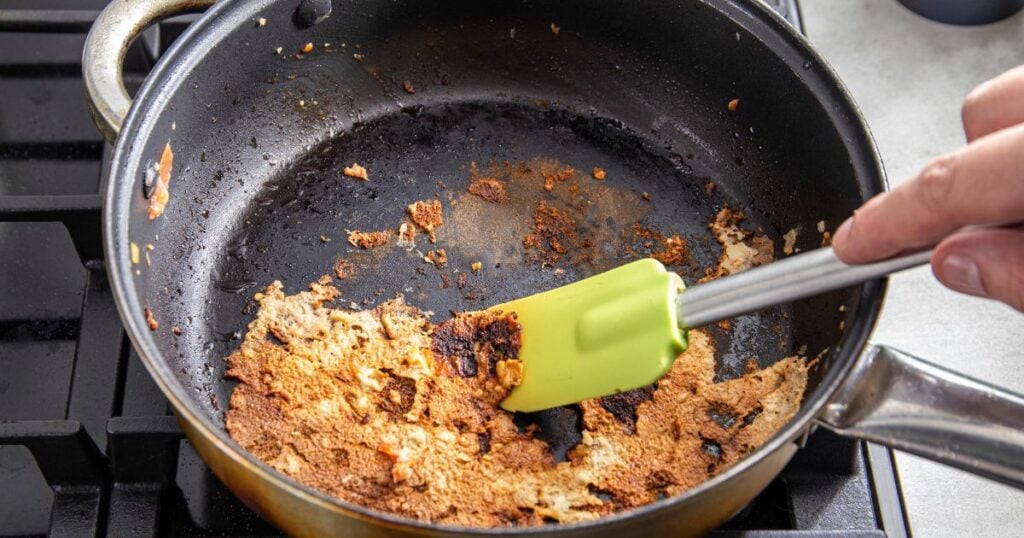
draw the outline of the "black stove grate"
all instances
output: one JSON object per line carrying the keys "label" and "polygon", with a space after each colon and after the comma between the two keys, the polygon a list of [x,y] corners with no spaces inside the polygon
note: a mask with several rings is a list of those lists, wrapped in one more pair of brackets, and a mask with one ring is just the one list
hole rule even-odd
{"label": "black stove grate", "polygon": [[[0,143],[0,339],[0,536],[46,535],[107,536],[276,536],[276,531],[237,500],[211,473],[182,435],[166,401],[129,344],[117,314],[102,260],[100,225],[101,195],[111,149],[94,128],[85,106],[80,60],[86,32],[106,0],[7,0],[0,12]],[[814,434],[780,478],[714,536],[905,536],[907,532],[900,493],[888,450],[843,439],[823,431]],[[162,52],[193,18],[179,16],[146,31],[126,58],[127,85],[134,90]],[[796,0],[774,0],[767,2],[801,28]]]}

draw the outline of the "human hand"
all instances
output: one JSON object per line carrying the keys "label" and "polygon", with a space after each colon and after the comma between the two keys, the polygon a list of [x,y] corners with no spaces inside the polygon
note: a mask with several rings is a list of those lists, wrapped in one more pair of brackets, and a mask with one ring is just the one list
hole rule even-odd
{"label": "human hand", "polygon": [[938,243],[931,260],[934,273],[943,284],[962,293],[996,299],[1024,312],[1024,228],[990,228],[1024,222],[1024,65],[1011,70],[975,88],[963,102],[962,119],[968,145],[933,160],[916,177],[887,193],[880,194],[867,202],[839,227],[834,236],[833,245],[836,254],[847,263],[866,263]]}

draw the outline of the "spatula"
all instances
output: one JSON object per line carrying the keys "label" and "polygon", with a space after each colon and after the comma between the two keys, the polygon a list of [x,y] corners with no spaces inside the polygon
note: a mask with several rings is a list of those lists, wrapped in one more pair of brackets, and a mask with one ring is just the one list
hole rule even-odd
{"label": "spatula", "polygon": [[523,363],[523,380],[500,404],[505,410],[532,412],[650,385],[664,375],[687,344],[686,330],[758,310],[849,286],[929,262],[931,250],[869,264],[851,266],[841,261],[830,247],[796,255],[743,272],[684,289],[683,280],[654,259],[642,259],[569,285],[493,307],[504,312],[515,312],[522,327],[522,346],[518,354]]}

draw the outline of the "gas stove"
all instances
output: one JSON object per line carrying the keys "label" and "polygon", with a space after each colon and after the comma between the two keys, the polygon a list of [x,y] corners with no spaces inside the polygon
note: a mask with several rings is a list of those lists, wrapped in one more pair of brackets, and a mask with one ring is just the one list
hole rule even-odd
{"label": "gas stove", "polygon": [[[111,149],[93,125],[85,105],[80,60],[85,34],[105,0],[12,0],[0,12],[0,167],[0,357],[0,535],[273,536],[280,534],[233,496],[216,478],[183,437],[163,395],[150,378],[125,335],[115,307],[102,260],[100,225],[101,200]],[[772,484],[714,536],[904,536],[908,533],[901,495],[890,452],[886,448],[840,438],[820,429],[806,439],[806,446]],[[160,55],[195,17],[175,17],[147,30],[126,58],[127,84],[133,91]],[[767,2],[800,29],[800,15],[795,0]]]}

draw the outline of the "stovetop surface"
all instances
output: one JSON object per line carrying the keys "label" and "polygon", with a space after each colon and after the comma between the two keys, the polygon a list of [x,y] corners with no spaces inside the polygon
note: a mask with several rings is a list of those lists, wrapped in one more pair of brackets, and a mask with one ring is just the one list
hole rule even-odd
{"label": "stovetop surface", "polygon": [[[0,371],[0,536],[47,535],[218,536],[276,536],[277,531],[237,500],[208,469],[181,434],[167,404],[125,336],[103,268],[100,241],[100,197],[111,150],[94,127],[85,105],[80,59],[85,33],[106,0],[7,0],[0,8],[0,185]],[[904,536],[907,532],[899,488],[889,450],[818,431],[772,484],[715,536]],[[178,16],[147,31],[126,58],[127,86],[135,89],[161,53],[192,19]],[[800,27],[796,0],[768,2]]]}

